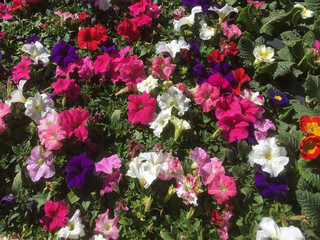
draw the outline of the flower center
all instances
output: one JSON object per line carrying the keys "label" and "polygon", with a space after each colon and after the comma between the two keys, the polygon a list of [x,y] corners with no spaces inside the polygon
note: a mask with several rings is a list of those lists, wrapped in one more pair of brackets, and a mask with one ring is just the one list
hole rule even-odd
{"label": "flower center", "polygon": [[304,146],[305,147],[303,147],[306,152],[308,152],[308,154],[313,154],[316,150],[316,143],[315,143],[311,141],[307,141]]}
{"label": "flower center", "polygon": [[140,109],[143,109],[144,107],[143,103],[142,105],[141,103],[139,106]]}
{"label": "flower center", "polygon": [[163,62],[160,67],[162,71],[163,69],[164,71],[165,66]]}
{"label": "flower center", "polygon": [[307,10],[305,9],[301,12],[304,14],[308,13],[307,12]]}
{"label": "flower center", "polygon": [[169,103],[169,105],[170,107],[174,105],[175,103],[174,99],[173,101],[172,99]]}
{"label": "flower center", "polygon": [[313,122],[309,123],[307,123],[306,126],[307,131],[316,135],[320,135],[320,128],[318,124],[319,123]]}
{"label": "flower center", "polygon": [[40,111],[41,109],[41,105],[40,104],[36,104],[35,107],[35,111]]}
{"label": "flower center", "polygon": [[38,56],[39,54],[37,50],[36,50],[33,52],[33,56],[34,58]]}
{"label": "flower center", "polygon": [[270,152],[266,152],[268,153],[265,153],[265,157],[267,160],[271,160],[272,158],[272,154]]}
{"label": "flower center", "polygon": [[106,220],[104,228],[106,231],[109,231],[111,227],[110,226],[110,225]]}
{"label": "flower center", "polygon": [[160,123],[163,127],[165,125],[165,121],[163,120],[162,119]]}
{"label": "flower center", "polygon": [[275,96],[274,98],[279,101],[281,101],[283,99],[279,96]]}
{"label": "flower center", "polygon": [[262,51],[260,54],[260,56],[265,57],[266,55],[266,51]]}
{"label": "flower center", "polygon": [[220,186],[221,193],[222,192],[226,192],[227,190],[226,186],[224,185]]}
{"label": "flower center", "polygon": [[74,230],[75,227],[74,222],[71,222],[69,226],[69,230],[71,231]]}
{"label": "flower center", "polygon": [[41,165],[45,164],[44,163],[44,160],[41,158],[38,159],[38,164]]}

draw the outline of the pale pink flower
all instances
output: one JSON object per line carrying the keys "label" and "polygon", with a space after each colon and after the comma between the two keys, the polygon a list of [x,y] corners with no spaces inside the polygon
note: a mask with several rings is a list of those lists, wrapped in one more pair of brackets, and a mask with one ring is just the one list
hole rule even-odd
{"label": "pale pink flower", "polygon": [[47,128],[45,133],[42,135],[43,137],[41,144],[45,146],[47,150],[57,150],[61,148],[63,144],[60,141],[66,138],[67,136],[67,134],[59,124],[54,124],[52,125],[51,125]]}
{"label": "pale pink flower", "polygon": [[16,66],[12,68],[12,72],[13,74],[12,79],[17,85],[19,81],[21,79],[29,80],[30,78],[29,74],[31,70],[29,67],[32,63],[33,64],[31,60],[27,59],[29,58],[25,56],[23,58],[22,56],[21,62]]}
{"label": "pale pink flower", "polygon": [[118,156],[119,155],[115,154],[107,158],[104,158],[99,162],[95,164],[95,175],[97,175],[101,172],[103,172],[107,174],[111,174],[113,169],[117,169],[121,167],[121,161]]}
{"label": "pale pink flower", "polygon": [[209,162],[210,157],[202,148],[198,147],[197,147],[190,153],[189,158],[192,159],[197,165],[198,166],[202,166]]}
{"label": "pale pink flower", "polygon": [[273,124],[271,120],[267,119],[258,119],[256,120],[258,121],[254,122],[254,126],[255,130],[254,135],[257,141],[258,140],[262,140],[267,138],[267,132],[269,129],[276,130],[276,128],[274,124]]}
{"label": "pale pink flower", "polygon": [[216,175],[221,174],[219,173],[225,174],[225,170],[223,166],[222,165],[222,161],[221,161],[217,158],[215,157],[210,159],[210,162],[207,163],[201,167],[199,167],[199,173],[198,173],[202,178],[204,185],[208,185]]}
{"label": "pale pink flower", "polygon": [[107,209],[107,211],[103,214],[98,215],[98,219],[96,221],[95,219],[96,225],[94,231],[94,233],[104,235],[102,236],[108,240],[111,238],[114,239],[114,240],[119,238],[119,230],[117,226],[119,219],[119,215],[118,215],[113,219],[109,219],[109,209]]}
{"label": "pale pink flower", "polygon": [[2,118],[9,113],[11,113],[11,109],[10,106],[4,103],[0,100],[0,118]]}
{"label": "pale pink flower", "polygon": [[124,198],[118,205],[117,203],[117,208],[116,206],[115,211],[119,212],[120,210],[127,211],[130,209],[126,206],[125,205],[126,201]]}
{"label": "pale pink flower", "polygon": [[215,103],[219,98],[220,92],[218,88],[214,86],[213,86],[207,82],[203,82],[205,83],[201,84],[200,88],[194,95],[194,101],[201,106],[203,112],[210,112],[215,107]]}
{"label": "pale pink flower", "polygon": [[227,22],[223,22],[221,25],[222,29],[223,27],[223,32],[224,36],[229,37],[227,38],[232,38],[234,35],[237,40],[241,35],[241,30],[234,24],[228,25],[228,23]]}
{"label": "pale pink flower", "polygon": [[0,18],[3,20],[8,20],[12,18],[12,15],[10,13],[8,4],[4,3],[0,3]]}
{"label": "pale pink flower", "polygon": [[208,193],[212,195],[215,195],[217,202],[221,204],[229,200],[229,197],[232,197],[236,195],[237,191],[235,183],[235,180],[231,177],[223,175],[225,174],[220,173],[215,176],[209,184],[208,189]]}
{"label": "pale pink flower", "polygon": [[43,141],[43,136],[45,133],[47,128],[52,125],[57,123],[60,124],[61,120],[60,115],[56,112],[52,112],[54,113],[48,113],[46,117],[38,122],[40,122],[40,125],[37,126],[38,130],[38,134],[41,142]]}
{"label": "pale pink flower", "polygon": [[37,146],[31,151],[31,156],[26,159],[27,167],[30,177],[34,183],[40,180],[40,178],[48,178],[52,177],[55,173],[55,168],[53,164],[52,165],[53,159],[53,155],[51,151],[42,153],[41,148],[41,146]]}
{"label": "pale pink flower", "polygon": [[265,2],[263,1],[260,2],[260,1],[247,0],[248,5],[249,4],[253,3],[255,8],[257,8],[257,9],[261,7]]}
{"label": "pale pink flower", "polygon": [[55,11],[54,14],[58,15],[61,19],[62,23],[63,22],[67,19],[69,18],[73,19],[73,14],[69,13],[71,12],[66,12],[62,13],[59,11]]}
{"label": "pale pink flower", "polygon": [[163,156],[164,162],[163,160],[162,166],[163,172],[161,172],[158,176],[159,179],[164,180],[170,180],[171,178],[175,178],[175,179],[179,178],[183,178],[182,177],[184,173],[182,166],[180,163],[178,158],[172,156],[172,153],[163,152]]}
{"label": "pale pink flower", "polygon": [[161,57],[157,57],[153,60],[152,65],[152,75],[156,76],[154,77],[162,78],[168,80],[170,79],[170,76],[173,72],[176,66],[176,64],[171,64],[171,58],[169,57],[165,58]]}
{"label": "pale pink flower", "polygon": [[89,82],[90,80],[94,75],[94,65],[92,61],[91,61],[89,57],[85,57],[82,62],[82,66],[79,68],[78,73],[78,74],[83,81],[85,82]]}

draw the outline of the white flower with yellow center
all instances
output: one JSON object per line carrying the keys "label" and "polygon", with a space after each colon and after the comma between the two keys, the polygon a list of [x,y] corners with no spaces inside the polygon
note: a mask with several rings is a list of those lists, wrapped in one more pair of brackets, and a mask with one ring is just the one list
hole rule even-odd
{"label": "white flower with yellow center", "polygon": [[176,31],[180,31],[181,26],[186,25],[192,26],[193,25],[195,21],[195,17],[196,13],[198,13],[202,12],[202,7],[200,6],[196,6],[191,10],[191,14],[189,16],[185,17],[183,17],[179,20],[174,20],[173,24],[174,26],[174,30]]}
{"label": "white flower with yellow center", "polygon": [[211,7],[207,10],[212,11],[213,11],[217,13],[219,16],[219,23],[222,23],[227,16],[232,12],[238,13],[240,11],[236,8],[233,8],[231,5],[227,4],[225,4],[224,7],[223,7],[220,9],[216,7]]}
{"label": "white flower with yellow center", "polygon": [[84,225],[82,224],[82,220],[80,216],[80,210],[78,209],[69,221],[67,225],[59,230],[58,234],[58,238],[71,239],[80,239],[80,237],[84,237],[85,235],[84,229]]}
{"label": "white flower with yellow center", "polygon": [[162,132],[164,128],[168,123],[170,119],[171,115],[171,109],[168,109],[161,111],[152,122],[149,123],[151,129],[153,129],[154,134],[158,137],[160,137],[160,135]]}
{"label": "white flower with yellow center", "polygon": [[44,64],[42,65],[47,66],[49,62],[50,52],[47,48],[46,48],[38,41],[37,40],[34,44],[33,42],[30,44],[26,44],[23,46],[22,47],[22,51],[26,52],[26,53],[30,54],[30,57],[37,65],[39,60]]}
{"label": "white flower with yellow center", "polygon": [[304,19],[310,18],[312,17],[314,12],[310,10],[307,10],[303,5],[299,4],[295,4],[294,7],[295,8],[300,8],[302,9],[301,13],[301,17]]}
{"label": "white flower with yellow center", "polygon": [[27,101],[23,94],[23,88],[27,80],[22,79],[19,81],[18,88],[18,89],[13,91],[10,95],[7,101],[5,101],[6,104],[10,106],[11,106],[12,103],[18,102],[25,103]]}
{"label": "white flower with yellow center", "polygon": [[201,27],[199,31],[199,37],[203,40],[208,40],[212,38],[215,34],[215,28],[211,27],[208,27],[207,23],[203,20],[201,21],[199,22],[201,23],[199,23]]}
{"label": "white flower with yellow center", "polygon": [[258,65],[262,62],[272,62],[276,59],[273,58],[274,54],[274,49],[270,47],[266,47],[265,45],[263,45],[255,47],[253,53],[256,59],[255,58],[254,64]]}
{"label": "white flower with yellow center", "polygon": [[287,165],[289,161],[289,157],[286,157],[287,152],[285,148],[283,147],[279,147],[276,142],[276,138],[272,137],[274,138],[269,138],[262,140],[258,140],[258,145],[253,145],[252,150],[249,154],[249,163],[252,167],[255,163],[262,166],[262,170],[266,172],[270,173],[271,177],[277,177],[282,170],[283,170],[285,165]]}
{"label": "white flower with yellow center", "polygon": [[148,78],[137,84],[137,90],[142,93],[145,91],[145,92],[149,93],[154,89],[158,87],[158,79],[154,78],[151,74]]}

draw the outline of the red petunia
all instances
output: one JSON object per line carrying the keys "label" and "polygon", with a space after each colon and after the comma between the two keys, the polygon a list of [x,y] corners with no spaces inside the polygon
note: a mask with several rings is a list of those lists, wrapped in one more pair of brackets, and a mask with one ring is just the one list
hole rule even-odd
{"label": "red petunia", "polygon": [[87,15],[85,12],[83,12],[78,15],[78,20],[83,21],[86,19]]}
{"label": "red petunia", "polygon": [[318,157],[318,156],[320,152],[320,138],[316,136],[310,136],[305,138],[304,138],[299,145],[299,148],[301,157],[305,159],[306,160],[310,160]]}
{"label": "red petunia", "polygon": [[237,83],[233,82],[231,82],[231,86],[233,89],[235,94],[238,95],[240,94],[241,89],[240,89],[243,83],[247,81],[250,81],[250,77],[246,74],[243,68],[239,68],[234,71],[232,71],[232,73],[234,77],[237,81]]}
{"label": "red petunia", "polygon": [[119,35],[129,39],[131,43],[132,42],[136,40],[140,37],[140,32],[136,25],[129,19],[125,18],[124,19],[123,23],[118,26],[117,28],[117,32]]}
{"label": "red petunia", "polygon": [[129,103],[128,108],[129,110],[127,114],[128,115],[128,119],[132,124],[136,124],[140,122],[142,124],[146,125],[152,121],[153,117],[153,113],[155,112],[156,108],[156,102],[157,102],[155,98],[150,98],[150,94],[143,92],[144,93],[140,96],[136,95],[137,94],[132,94],[128,96]]}
{"label": "red petunia", "polygon": [[208,59],[208,62],[212,61],[216,61],[214,62],[218,63],[224,60],[225,56],[224,54],[217,50],[212,50],[214,51],[211,51],[207,59]]}
{"label": "red petunia", "polygon": [[13,0],[12,5],[11,3],[10,9],[11,11],[15,11],[15,10],[23,8],[22,4],[23,2],[24,4],[25,0]]}
{"label": "red petunia", "polygon": [[305,115],[300,118],[299,123],[300,129],[304,132],[310,135],[311,136],[315,135],[320,137],[320,118],[316,116],[310,117],[306,115]]}
{"label": "red petunia", "polygon": [[220,48],[224,55],[226,56],[231,55],[235,56],[239,51],[237,47],[235,42],[230,42],[229,44],[227,43],[220,43]]}
{"label": "red petunia", "polygon": [[106,29],[100,24],[98,24],[94,27],[88,27],[81,30],[78,34],[78,44],[80,48],[84,48],[86,47],[90,50],[92,51],[97,49],[99,44],[100,43],[106,41],[107,37],[107,29]]}

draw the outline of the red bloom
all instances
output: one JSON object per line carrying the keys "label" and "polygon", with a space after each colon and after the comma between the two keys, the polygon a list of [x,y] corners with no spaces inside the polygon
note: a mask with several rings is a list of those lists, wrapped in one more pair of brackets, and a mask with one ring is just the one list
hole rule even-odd
{"label": "red bloom", "polygon": [[214,62],[218,63],[224,60],[225,56],[224,54],[217,50],[213,50],[213,52],[212,50],[208,57],[208,62],[212,61],[216,61]]}
{"label": "red bloom", "polygon": [[247,81],[250,81],[250,77],[246,74],[243,72],[245,72],[243,68],[239,68],[234,71],[232,71],[232,73],[234,77],[238,82],[236,83],[235,84],[233,80],[231,83],[231,87],[233,88],[235,94],[238,95],[240,94],[241,89],[240,89],[243,83]]}
{"label": "red bloom", "polygon": [[217,226],[221,227],[222,223],[223,223],[223,219],[222,217],[223,213],[219,213],[214,209],[211,215],[211,221],[213,225],[217,225]]}
{"label": "red bloom", "polygon": [[13,0],[12,5],[11,3],[10,9],[11,11],[15,11],[15,10],[23,8],[22,4],[23,2],[24,4],[25,0]]}
{"label": "red bloom", "polygon": [[107,29],[106,29],[100,24],[98,24],[94,27],[90,27],[82,29],[78,34],[78,44],[80,48],[84,48],[86,47],[90,50],[92,51],[97,49],[99,44],[100,43],[106,41],[107,37]]}
{"label": "red bloom", "polygon": [[231,55],[235,56],[239,51],[237,47],[236,48],[236,43],[234,42],[230,42],[228,45],[227,43],[221,44],[220,42],[220,48],[222,52],[223,50],[223,54],[226,56]]}
{"label": "red bloom", "polygon": [[117,32],[119,35],[129,39],[131,43],[132,42],[136,40],[140,37],[140,32],[136,25],[129,19],[125,18],[124,19],[123,23],[118,26],[117,28]]}
{"label": "red bloom", "polygon": [[146,125],[150,122],[151,122],[153,118],[153,114],[156,109],[156,102],[157,102],[155,98],[150,98],[150,94],[143,92],[144,93],[140,96],[136,95],[137,94],[132,94],[128,96],[129,103],[128,108],[129,110],[127,114],[128,115],[128,119],[132,124],[136,124],[140,122],[142,124]]}
{"label": "red bloom", "polygon": [[320,137],[320,118],[316,116],[310,117],[306,115],[305,115],[300,118],[299,123],[300,129],[304,132],[312,136],[314,135]]}
{"label": "red bloom", "polygon": [[310,136],[305,138],[304,138],[299,145],[299,148],[301,157],[305,159],[306,160],[310,160],[318,157],[318,156],[320,152],[320,138],[316,136]]}
{"label": "red bloom", "polygon": [[78,15],[78,20],[83,21],[86,19],[87,15],[85,12],[83,12]]}
{"label": "red bloom", "polygon": [[69,212],[69,210],[67,204],[63,201],[61,201],[54,203],[51,201],[46,201],[45,204],[44,209],[46,214],[40,220],[40,222],[44,224],[43,230],[49,230],[47,231],[51,232],[58,227],[63,227],[67,225],[67,221],[66,216]]}

